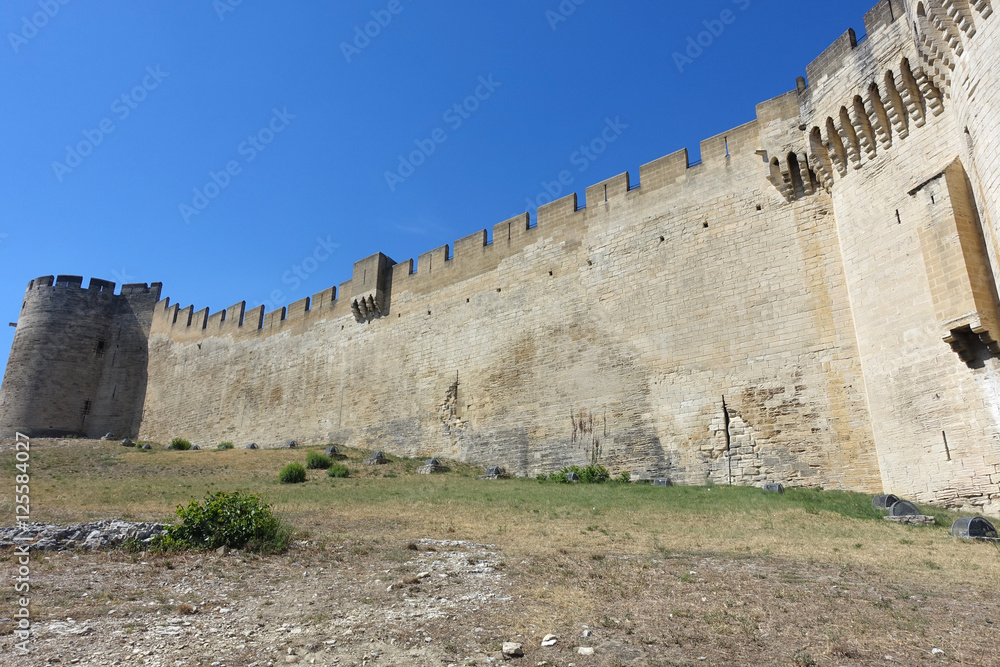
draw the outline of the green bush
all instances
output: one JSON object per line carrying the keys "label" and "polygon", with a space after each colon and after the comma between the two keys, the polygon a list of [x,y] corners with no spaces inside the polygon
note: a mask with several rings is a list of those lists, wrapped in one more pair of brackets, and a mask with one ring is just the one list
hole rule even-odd
{"label": "green bush", "polygon": [[234,449],[234,443],[227,441],[219,444],[218,447],[219,450],[229,450]]}
{"label": "green bush", "polygon": [[329,469],[332,465],[332,461],[330,457],[315,451],[311,451],[307,453],[306,462],[306,467],[309,469]]}
{"label": "green bush", "polygon": [[174,438],[169,445],[169,449],[173,450],[184,451],[191,449],[192,445],[188,440],[181,438]]}
{"label": "green bush", "polygon": [[222,491],[208,494],[202,503],[191,501],[187,507],[178,506],[177,514],[181,521],[179,525],[168,526],[165,533],[154,540],[151,546],[165,550],[178,550],[183,549],[208,550],[226,547],[265,553],[273,553],[283,551],[288,547],[291,531],[272,513],[272,507],[259,496],[237,490],[231,493]]}
{"label": "green bush", "polygon": [[350,475],[350,470],[345,466],[341,464],[334,464],[330,466],[328,472],[328,476],[336,478],[348,478]]}
{"label": "green bush", "polygon": [[618,483],[626,484],[631,482],[631,476],[629,472],[621,472],[618,479]]}
{"label": "green bush", "polygon": [[[570,473],[577,473],[580,483],[585,483],[598,484],[610,481],[611,477],[609,472],[604,466],[598,465],[589,465],[585,467],[575,466],[564,467],[561,471],[550,473],[547,476],[541,473],[535,478],[540,482],[548,481],[562,483],[569,483],[570,481],[567,476]],[[629,481],[630,477],[628,473],[622,473],[621,481]]]}
{"label": "green bush", "polygon": [[280,482],[284,484],[289,484],[302,483],[306,481],[306,469],[299,463],[295,462],[288,465],[282,469],[279,475]]}
{"label": "green bush", "polygon": [[597,484],[608,482],[611,478],[608,470],[603,465],[588,465],[579,473],[581,482]]}

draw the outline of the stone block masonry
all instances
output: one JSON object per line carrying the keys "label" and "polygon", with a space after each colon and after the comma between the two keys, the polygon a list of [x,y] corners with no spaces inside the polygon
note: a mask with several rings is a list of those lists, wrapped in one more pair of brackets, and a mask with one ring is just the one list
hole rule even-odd
{"label": "stone block masonry", "polygon": [[[627,172],[539,208],[536,221],[523,214],[401,263],[380,254],[356,262],[350,281],[269,313],[238,304],[214,313],[159,300],[160,286],[126,286],[120,295],[99,280],[84,291],[76,278],[38,279],[29,286],[0,396],[0,427],[6,432],[103,434],[102,429],[162,442],[181,436],[203,446],[232,442],[339,443],[402,455],[440,456],[500,466],[521,476],[595,462],[640,479],[668,478],[675,483],[816,486],[891,492],[921,501],[1000,512],[1000,408],[997,207],[1000,196],[999,35],[987,0],[880,1],[865,17],[867,41],[849,31],[808,67],[796,90],[758,105],[756,120],[702,142],[699,165],[682,150],[640,167],[638,184]],[[122,351],[110,361],[94,357],[99,340]]]}

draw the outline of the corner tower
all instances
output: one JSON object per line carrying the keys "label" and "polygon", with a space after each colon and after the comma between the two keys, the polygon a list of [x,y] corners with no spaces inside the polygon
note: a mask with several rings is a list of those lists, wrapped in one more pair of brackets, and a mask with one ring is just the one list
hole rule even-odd
{"label": "corner tower", "polygon": [[81,276],[39,277],[28,284],[0,393],[0,437],[12,437],[15,431],[34,437],[58,437],[70,435],[100,437],[110,432],[122,437],[138,434],[145,393],[148,337],[153,308],[161,292],[161,283],[123,285],[120,294],[115,295],[113,282],[92,278],[87,289],[82,288]]}

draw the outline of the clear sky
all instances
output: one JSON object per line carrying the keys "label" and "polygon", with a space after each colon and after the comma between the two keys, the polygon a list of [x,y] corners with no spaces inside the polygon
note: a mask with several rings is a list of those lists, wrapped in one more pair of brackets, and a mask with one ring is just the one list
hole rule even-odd
{"label": "clear sky", "polygon": [[[2,96],[0,146],[0,324],[16,321],[26,283],[41,275],[72,274],[124,282],[162,282],[171,301],[217,311],[242,300],[274,309],[350,279],[353,262],[379,251],[402,261],[534,208],[565,169],[571,172],[575,191],[627,170],[637,179],[640,165],[687,146],[696,160],[699,141],[754,119],[755,104],[793,89],[808,63],[850,26],[863,33],[862,16],[876,1],[709,0],[678,2],[583,0],[336,0],[4,0],[0,5]],[[5,362],[15,329],[0,328],[0,361]],[[613,138],[600,153],[580,150],[603,136]],[[702,32],[702,49],[677,58]]]}

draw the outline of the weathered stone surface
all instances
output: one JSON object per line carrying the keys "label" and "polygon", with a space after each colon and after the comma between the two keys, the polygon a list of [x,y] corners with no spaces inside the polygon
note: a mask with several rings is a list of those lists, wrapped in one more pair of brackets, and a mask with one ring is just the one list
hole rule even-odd
{"label": "weathered stone surface", "polygon": [[[115,285],[71,276],[43,276],[28,284],[0,396],[0,432],[42,435],[129,433],[160,443],[178,435],[192,440],[330,443],[409,456],[437,451],[460,460],[498,463],[517,476],[595,462],[642,479],[668,477],[676,483],[758,485],[772,478],[792,486],[837,486],[874,493],[886,487],[915,500],[1000,511],[999,399],[990,379],[998,372],[1000,323],[994,298],[1000,267],[991,246],[1000,235],[1000,24],[989,2],[951,2],[922,13],[916,3],[881,3],[866,16],[868,40],[847,33],[807,67],[808,84],[756,106],[756,119],[701,142],[698,165],[682,150],[597,184],[539,209],[534,224],[524,214],[483,230],[399,264],[380,253],[356,262],[350,281],[270,313],[238,304],[215,313],[160,300],[161,285]],[[72,321],[74,336],[60,334]]]}
{"label": "weathered stone surface", "polygon": [[389,463],[388,459],[385,457],[383,452],[380,450],[371,453],[364,461],[364,465],[380,465]]}
{"label": "weathered stone surface", "polygon": [[502,654],[507,657],[523,657],[524,653],[522,644],[513,642],[504,642],[502,645]]}
{"label": "weathered stone surface", "polygon": [[0,548],[28,544],[32,550],[62,550],[78,548],[92,549],[113,548],[120,546],[130,539],[144,544],[165,531],[165,525],[154,523],[137,523],[114,520],[107,520],[85,524],[77,524],[66,526],[38,523],[29,523],[22,526],[0,528]]}
{"label": "weathered stone surface", "polygon": [[935,517],[931,516],[917,514],[915,515],[909,515],[887,516],[882,518],[885,520],[906,525],[933,525],[937,523]]}

